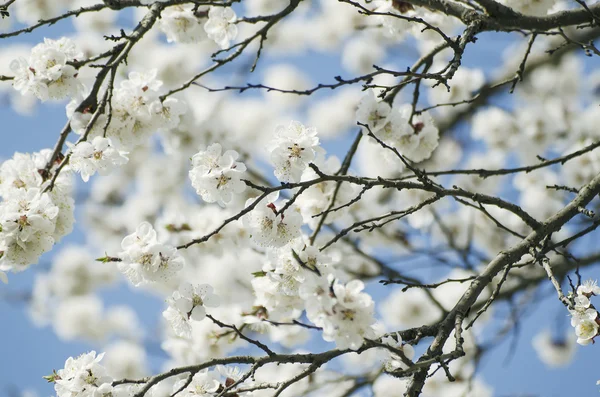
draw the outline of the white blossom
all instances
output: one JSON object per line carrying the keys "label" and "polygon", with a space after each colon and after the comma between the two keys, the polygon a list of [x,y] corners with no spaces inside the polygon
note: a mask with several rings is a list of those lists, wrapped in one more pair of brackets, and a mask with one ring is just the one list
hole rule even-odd
{"label": "white blossom", "polygon": [[204,24],[204,29],[210,39],[214,41],[223,49],[227,49],[230,45],[230,41],[235,39],[238,33],[237,25],[235,23],[237,18],[235,12],[230,7],[211,7],[208,14],[208,21]]}
{"label": "white blossom", "polygon": [[316,129],[312,128],[308,128],[296,121],[292,121],[287,127],[283,126],[278,126],[275,132],[275,136],[270,148],[271,160],[275,168],[275,176],[282,182],[299,182],[303,171],[307,168],[308,164],[314,160],[318,154],[324,153],[319,146],[319,140]]}
{"label": "white blossom", "polygon": [[379,306],[384,322],[392,327],[415,327],[432,324],[437,320],[442,313],[439,307],[434,304],[427,296],[423,290],[418,288],[411,288],[406,291],[398,290],[391,293]]}
{"label": "white blossom", "polygon": [[493,149],[510,149],[515,145],[518,132],[519,132],[514,116],[504,110],[497,107],[489,107],[478,112],[473,116],[471,133],[474,137],[484,141]]}
{"label": "white blossom", "polygon": [[307,316],[312,323],[323,328],[323,339],[327,341],[334,341],[339,349],[348,349],[356,350],[361,346],[365,338],[374,338],[376,334],[373,326],[375,322],[374,315],[374,303],[371,297],[362,291],[365,287],[361,280],[353,280],[344,285],[336,281],[331,287],[327,287],[326,292],[331,288],[332,293],[316,294],[312,296],[317,298],[320,305],[306,304]]}
{"label": "white blossom", "polygon": [[576,293],[572,298],[574,304],[569,310],[571,317],[571,325],[575,328],[575,332],[577,336],[577,343],[581,345],[586,345],[592,343],[594,338],[598,335],[599,330],[598,317],[598,312],[589,299],[600,291],[595,280],[587,280],[577,288]]}
{"label": "white blossom", "polygon": [[[300,228],[303,222],[302,218],[296,206],[292,204],[284,213],[278,214],[278,209],[273,202],[267,203],[261,201],[250,211],[242,218],[244,226],[250,234],[254,242],[259,245],[278,248],[283,246],[300,236]],[[249,199],[246,203],[246,207],[252,204],[257,199]],[[278,207],[283,208],[284,202]]]}
{"label": "white blossom", "polygon": [[162,314],[167,319],[176,335],[187,338],[191,338],[191,326],[190,321],[200,321],[204,319],[206,315],[206,307],[218,307],[220,302],[219,297],[213,293],[213,289],[209,284],[193,285],[185,282],[178,290],[173,293],[171,297],[167,299],[169,306]]}
{"label": "white blossom", "polygon": [[118,256],[122,261],[118,262],[118,268],[128,279],[134,286],[138,286],[144,283],[153,282],[165,282],[170,280],[179,270],[183,268],[184,260],[178,253],[176,248],[158,242],[156,232],[148,222],[143,222],[137,227],[136,232],[125,237],[120,245],[123,250]]}
{"label": "white blossom", "polygon": [[149,373],[147,366],[148,358],[144,347],[137,342],[126,340],[121,340],[111,344],[106,348],[105,353],[104,361],[109,373],[113,378],[120,379],[124,378],[133,379],[141,378]]}
{"label": "white blossom", "polygon": [[[340,184],[334,181],[324,181],[326,182],[315,183],[296,199],[296,203],[308,225],[314,229],[318,225],[322,218],[317,216],[327,210],[331,204],[332,199],[335,197],[334,208],[340,208],[329,212],[325,220],[325,224],[330,224],[346,217],[349,211],[349,206],[341,207],[352,200],[357,194],[355,186],[346,183]],[[333,156],[326,159],[318,158],[315,162],[320,171],[326,174],[332,175],[338,172],[341,167],[341,162],[337,157]],[[302,174],[301,181],[304,182],[316,179],[320,176],[311,168],[306,168]]]}
{"label": "white blossom", "polygon": [[54,378],[55,385],[54,386],[58,397],[73,397],[96,396],[96,392],[109,393],[112,388],[111,384],[113,379],[107,375],[106,368],[99,363],[105,354],[102,353],[97,356],[95,351],[91,351],[76,358],[70,357],[65,362],[64,368],[58,371],[55,376],[49,376]]}
{"label": "white blossom", "polygon": [[593,338],[598,335],[598,330],[599,326],[595,320],[585,319],[581,319],[575,327],[575,331],[577,336],[577,343],[581,345],[585,345],[589,344],[593,342]]}
{"label": "white blossom", "polygon": [[255,305],[263,307],[267,309],[271,315],[285,315],[297,318],[300,315],[303,308],[303,302],[299,295],[299,290],[304,283],[308,274],[306,269],[301,268],[301,263],[293,256],[292,249],[279,251],[271,251],[268,256],[269,261],[262,267],[263,273],[256,276],[252,281],[253,290],[256,296]]}
{"label": "white blossom", "polygon": [[240,194],[245,190],[246,185],[241,179],[246,171],[246,167],[243,163],[236,161],[240,155],[234,150],[228,150],[221,154],[222,148],[220,144],[216,143],[209,146],[205,151],[201,151],[195,154],[192,158],[192,168],[189,173],[192,184],[198,194],[202,197],[204,201],[211,203],[216,202],[223,206],[231,201],[234,194]]}
{"label": "white blossom", "polygon": [[56,99],[62,99],[68,96],[74,97],[83,87],[77,79],[77,70],[67,62],[81,59],[83,55],[76,49],[74,42],[66,38],[55,40],[45,38],[43,43],[37,45],[32,49],[29,59],[19,58],[13,61],[10,66],[15,76],[12,86],[23,94],[32,93],[40,99],[44,101],[51,98]]}
{"label": "white blossom", "polygon": [[127,163],[128,159],[125,152],[121,152],[113,147],[110,139],[99,136],[96,136],[91,142],[85,141],[79,143],[71,146],[72,150],[70,161],[70,165],[73,170],[80,173],[84,182],[87,182],[91,176],[97,172],[102,175],[106,175],[114,168]]}
{"label": "white blossom", "polygon": [[419,162],[428,159],[438,145],[439,139],[439,132],[432,117],[428,112],[424,112],[418,115],[413,116],[411,124],[408,123],[412,109],[411,105],[406,104],[397,109],[405,121],[396,146],[403,155],[415,162]]}
{"label": "white blossom", "polygon": [[[428,159],[438,145],[439,139],[439,132],[431,116],[427,111],[419,114],[414,114],[411,121],[412,106],[409,104],[405,104],[398,107],[393,108],[388,116],[385,125],[376,132],[372,131],[376,137],[390,147],[396,148],[401,155],[414,162],[419,162]],[[396,156],[390,150],[386,150],[387,155]]]}
{"label": "white blossom", "polygon": [[12,194],[21,190],[26,190],[32,188],[39,188],[44,180],[38,170],[34,157],[29,154],[21,153],[16,152],[12,159],[5,160],[0,167],[0,196],[6,199],[10,198]]}
{"label": "white blossom", "polygon": [[384,364],[386,371],[391,372],[400,369],[407,369],[409,365],[405,361],[405,359],[409,361],[413,359],[415,354],[414,348],[409,344],[403,344],[402,338],[400,333],[396,332],[394,337],[390,335],[382,338],[381,342],[403,353],[404,358],[392,351],[386,349],[385,351],[388,358],[386,360]]}
{"label": "white blossom", "polygon": [[356,117],[357,121],[368,126],[369,130],[363,127],[363,133],[368,134],[370,132],[375,133],[385,126],[388,120],[388,117],[391,111],[390,105],[386,102],[382,101],[378,101],[375,97],[373,90],[369,90],[362,98],[358,106],[356,113]]}
{"label": "white blossom", "polygon": [[80,295],[86,295],[92,293],[95,289],[112,284],[116,279],[118,275],[115,271],[117,267],[110,264],[99,266],[96,265],[88,247],[71,245],[68,245],[56,253],[53,258],[51,270],[48,274],[51,280],[52,289],[54,294],[60,297],[66,297]]}
{"label": "white blossom", "polygon": [[[127,79],[120,82],[119,86],[114,88],[111,100],[111,108],[112,112],[109,126],[104,130],[108,117],[106,113],[100,115],[89,131],[89,137],[104,136],[111,139],[112,145],[121,150],[128,152],[146,142],[150,135],[158,130],[169,130],[179,125],[181,117],[187,110],[187,106],[182,100],[170,96],[162,101],[160,95],[164,93],[163,82],[157,78],[157,69],[151,69],[143,72],[134,71],[130,72]],[[88,108],[76,112],[85,96],[80,96],[72,101],[67,107],[67,115],[70,119],[72,128],[75,133],[82,135],[86,132],[87,127],[95,112]]]}
{"label": "white blossom", "polygon": [[184,5],[177,5],[166,8],[162,13],[159,22],[160,29],[165,33],[168,42],[189,43],[194,43],[200,41],[206,37],[201,20],[193,13],[197,8],[193,5]]}
{"label": "white blossom", "polygon": [[48,193],[42,193],[36,187],[28,190],[18,190],[11,198],[0,203],[0,270],[6,270],[21,271],[26,269],[29,265],[37,263],[39,256],[50,249],[55,242],[54,235],[59,209],[52,201]]}
{"label": "white blossom", "polygon": [[579,296],[585,296],[589,298],[592,295],[600,295],[600,288],[597,284],[597,282],[598,281],[589,279],[589,280],[584,281],[583,285],[578,286],[577,291],[576,291]]}

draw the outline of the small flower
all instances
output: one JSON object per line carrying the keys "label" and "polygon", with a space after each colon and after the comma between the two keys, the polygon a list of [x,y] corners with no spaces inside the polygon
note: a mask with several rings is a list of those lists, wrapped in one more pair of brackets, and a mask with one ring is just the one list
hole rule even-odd
{"label": "small flower", "polygon": [[246,184],[241,180],[247,167],[242,163],[236,161],[240,155],[235,150],[228,150],[221,154],[222,148],[220,144],[216,143],[209,146],[205,151],[201,151],[195,154],[192,158],[192,168],[189,173],[189,177],[197,193],[202,197],[204,201],[211,203],[216,201],[219,205],[224,206],[232,200],[234,194],[240,194],[245,190]]}
{"label": "small flower", "polygon": [[112,388],[111,384],[113,379],[107,375],[107,369],[99,363],[103,359],[104,353],[97,355],[95,351],[91,351],[76,358],[70,357],[66,360],[64,368],[47,378],[53,380],[56,393],[60,397],[67,396],[71,397],[80,396],[102,396],[107,395],[98,393],[100,391],[108,392]]}
{"label": "small flower", "polygon": [[581,345],[587,345],[593,342],[593,338],[598,335],[598,329],[599,327],[595,320],[583,319],[585,320],[580,321],[575,328],[576,334],[578,338],[577,343]]}
{"label": "small flower", "polygon": [[323,328],[322,338],[327,341],[334,341],[339,349],[348,349],[357,350],[363,343],[365,338],[374,338],[376,334],[373,326],[375,322],[374,315],[374,303],[370,295],[363,292],[364,284],[361,280],[353,280],[344,285],[337,282],[325,287],[328,293],[322,294],[317,291],[312,292],[305,291],[301,294],[309,298],[310,306],[306,305],[307,318],[316,325]]}
{"label": "small flower", "polygon": [[15,190],[8,200],[0,201],[0,271],[10,270],[15,272],[24,270],[30,265],[36,263],[42,253],[49,251],[55,242],[56,227],[59,214],[59,207],[53,203],[52,199],[48,193],[43,193],[37,188],[32,188],[28,190],[22,189]]}
{"label": "small flower", "polygon": [[590,307],[591,302],[590,301],[588,297],[584,295],[579,295],[574,298],[575,305],[575,309],[578,310],[584,310]]}
{"label": "small flower", "polygon": [[395,333],[396,339],[389,335],[381,339],[381,342],[397,350],[401,351],[404,356],[404,358],[397,354],[391,351],[386,349],[386,353],[388,354],[388,357],[384,364],[386,371],[391,372],[400,369],[404,369],[408,368],[408,364],[405,362],[405,358],[410,361],[414,358],[415,352],[413,346],[408,344],[403,344],[401,335],[397,332]]}
{"label": "small flower", "polygon": [[191,334],[191,326],[190,321],[202,321],[206,316],[206,307],[218,307],[220,303],[220,299],[217,295],[213,294],[213,288],[207,284],[203,284],[194,286],[188,283],[185,283],[167,299],[169,306],[163,313],[163,315],[171,325],[174,331],[178,336],[190,338]]}
{"label": "small flower", "polygon": [[214,41],[223,49],[227,49],[230,45],[230,41],[235,39],[238,33],[237,25],[235,25],[236,19],[236,14],[231,8],[217,7],[211,7],[208,14],[209,19],[204,26],[204,29],[210,39]]}
{"label": "small flower", "polygon": [[[289,243],[293,240],[300,236],[300,231],[303,221],[302,217],[295,205],[290,205],[283,214],[277,214],[278,210],[274,203],[271,202],[267,204],[260,202],[255,208],[242,218],[244,226],[249,231],[254,242],[259,245],[279,248]],[[249,199],[246,203],[247,208],[255,199]]]}
{"label": "small flower", "polygon": [[184,265],[184,260],[175,248],[171,246],[159,243],[156,239],[156,232],[148,222],[144,222],[138,226],[135,233],[125,237],[121,244],[123,250],[119,255],[120,261],[117,266],[121,272],[125,275],[134,286],[138,286],[150,282],[165,282],[171,279]]}
{"label": "small flower", "polygon": [[[404,121],[402,138],[398,142],[396,146],[400,151],[402,155],[415,162],[419,162],[428,159],[437,147],[439,142],[439,132],[432,117],[428,112],[424,112],[418,115],[414,115],[411,121],[412,107],[410,104],[405,104],[397,109]],[[404,142],[406,137],[411,137],[409,145],[405,145]],[[413,142],[412,137],[416,137],[416,146]]]}
{"label": "small flower", "polygon": [[577,288],[577,294],[587,296],[588,298],[592,295],[600,295],[600,288],[597,284],[597,280],[593,280],[589,279],[590,280],[587,280],[581,285]]}
{"label": "small flower", "polygon": [[598,313],[595,309],[591,308],[589,308],[582,311],[571,311],[572,316],[571,323],[574,327],[584,321],[596,321],[594,320],[598,317]]}
{"label": "small flower", "polygon": [[[386,102],[376,100],[374,92],[370,89],[361,100],[356,111],[356,117],[357,121],[363,124],[366,124],[372,133],[375,133],[385,126],[388,121],[388,117],[391,111],[390,105]],[[363,127],[363,133],[368,134],[369,130]]]}
{"label": "small flower", "polygon": [[287,127],[283,126],[278,126],[275,132],[274,141],[271,148],[271,160],[275,168],[274,175],[282,182],[299,182],[303,171],[307,168],[308,164],[314,160],[318,154],[323,153],[323,151],[319,146],[319,140],[316,129],[307,127],[296,121],[292,121]]}
{"label": "small flower", "polygon": [[71,145],[72,152],[70,160],[70,165],[73,170],[80,173],[84,182],[87,182],[91,176],[97,172],[102,175],[106,175],[114,168],[128,162],[128,158],[125,156],[125,152],[121,152],[114,148],[110,140],[101,136],[97,136],[90,142],[85,141],[81,142],[76,145]]}
{"label": "small flower", "polygon": [[240,368],[236,366],[230,367],[223,365],[217,365],[216,369],[219,374],[225,379],[225,383],[224,381],[225,386],[229,386],[235,382],[241,379],[244,373]]}
{"label": "small flower", "polygon": [[188,283],[184,283],[179,290],[179,297],[176,301],[178,309],[186,313],[188,313],[190,318],[196,321],[200,321],[204,319],[206,315],[205,307],[209,307],[214,308],[219,306],[220,302],[220,298],[213,293],[213,288],[208,284],[203,284],[194,286]]}
{"label": "small flower", "polygon": [[159,28],[166,34],[168,42],[187,43],[193,43],[197,42],[207,37],[199,20],[193,13],[197,6],[191,5],[178,5],[166,8],[163,12],[159,21]]}
{"label": "small flower", "polygon": [[57,99],[62,99],[68,96],[74,97],[82,90],[82,85],[77,79],[77,70],[67,63],[83,56],[76,48],[72,40],[65,38],[54,40],[45,38],[43,43],[36,45],[32,50],[28,59],[19,58],[10,63],[10,68],[16,76],[12,86],[23,94],[32,93],[43,101],[50,98]]}

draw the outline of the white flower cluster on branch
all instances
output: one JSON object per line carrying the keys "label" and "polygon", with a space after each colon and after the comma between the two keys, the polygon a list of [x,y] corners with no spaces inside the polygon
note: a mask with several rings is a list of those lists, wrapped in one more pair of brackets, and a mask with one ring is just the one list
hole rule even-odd
{"label": "white flower cluster on branch", "polygon": [[120,150],[127,152],[144,143],[156,130],[168,130],[176,127],[187,108],[184,102],[172,97],[161,100],[163,82],[157,79],[157,70],[153,69],[145,72],[130,72],[127,79],[121,82],[119,87],[115,88],[111,100],[111,112],[110,117],[105,113],[101,114],[87,133],[88,125],[95,115],[90,107],[80,109],[82,99],[76,97],[67,107],[67,114],[70,118],[73,131],[80,135],[88,134],[89,139],[100,136],[111,139],[112,144]]}
{"label": "white flower cluster on branch", "polygon": [[137,227],[135,232],[125,237],[121,244],[122,251],[119,255],[120,262],[118,264],[118,268],[135,287],[147,283],[162,283],[167,282],[173,278],[177,272],[183,268],[184,264],[184,259],[180,256],[175,247],[159,243],[157,239],[157,234],[150,223],[144,222]]}
{"label": "white flower cluster on branch", "polygon": [[73,171],[80,173],[84,182],[87,182],[91,176],[97,172],[102,175],[106,175],[114,168],[125,164],[128,160],[124,153],[113,147],[110,139],[99,136],[96,136],[91,142],[85,141],[79,143],[71,146],[72,150],[70,161],[70,166]]}
{"label": "white flower cluster on branch", "polygon": [[163,315],[171,325],[176,335],[189,338],[191,337],[191,328],[190,321],[202,321],[206,316],[206,307],[219,307],[219,298],[214,294],[211,286],[207,284],[198,285],[194,286],[188,283],[185,283],[167,299],[169,306],[163,313]]}
{"label": "white flower cluster on branch", "polygon": [[217,7],[211,7],[208,13],[208,20],[204,26],[204,29],[210,39],[214,40],[222,49],[226,49],[229,47],[231,40],[235,39],[238,33],[237,25],[235,24],[237,17],[235,13],[231,8]]}
{"label": "white flower cluster on branch", "polygon": [[303,172],[307,167],[309,163],[316,159],[319,154],[324,154],[323,150],[319,146],[319,139],[315,128],[306,127],[297,121],[292,121],[287,127],[283,126],[278,126],[275,132],[275,137],[271,144],[271,160],[275,168],[275,176],[282,182],[299,182]]}
{"label": "white flower cluster on branch", "polygon": [[[428,112],[424,112],[419,115],[413,113],[413,108],[409,103],[393,108],[387,103],[375,99],[373,91],[369,91],[363,98],[359,104],[356,115],[358,122],[364,124],[368,127],[363,129],[363,133],[372,134],[391,147],[397,149],[399,153],[408,159],[416,162],[420,162],[429,158],[438,145],[439,133],[431,116]],[[388,156],[393,155],[388,152]]]}
{"label": "white flower cluster on branch", "polygon": [[[49,150],[31,154],[16,153],[13,159],[5,161],[0,167],[0,271],[21,271],[26,269],[29,265],[37,263],[41,255],[51,249],[62,237],[71,232],[74,220],[73,218],[74,202],[70,195],[72,181],[67,171],[55,181],[56,188],[49,192],[45,191],[48,184],[42,176],[51,154]],[[54,171],[57,167],[53,167],[50,172]]]}
{"label": "white flower cluster on branch", "polygon": [[65,38],[54,40],[45,38],[43,43],[36,45],[32,50],[28,59],[18,58],[11,63],[10,68],[15,73],[14,88],[24,94],[31,93],[43,101],[50,99],[63,99],[67,97],[74,97],[83,89],[83,85],[77,78],[78,71],[70,62],[80,60],[84,57],[72,40]]}
{"label": "white flower cluster on branch", "polygon": [[242,163],[237,161],[239,154],[233,150],[228,150],[221,154],[222,148],[220,144],[216,143],[209,146],[205,151],[201,151],[195,154],[192,158],[192,169],[188,172],[193,186],[198,194],[208,203],[216,202],[223,207],[232,200],[234,194],[240,194],[246,189],[246,185],[241,180],[247,167]]}
{"label": "white flower cluster on branch", "polygon": [[575,329],[577,337],[577,342],[581,345],[587,345],[594,342],[594,338],[598,335],[600,326],[597,321],[598,316],[598,312],[595,307],[591,304],[590,300],[591,296],[600,295],[600,287],[598,287],[597,282],[592,280],[588,280],[577,288],[574,299],[575,305],[570,311],[572,317],[571,324]]}

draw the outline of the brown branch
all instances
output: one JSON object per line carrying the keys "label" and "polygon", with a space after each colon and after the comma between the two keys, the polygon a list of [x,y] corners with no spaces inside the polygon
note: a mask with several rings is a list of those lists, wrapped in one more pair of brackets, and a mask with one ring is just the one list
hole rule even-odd
{"label": "brown branch", "polygon": [[[470,285],[451,311],[440,324],[440,328],[434,340],[431,344],[426,354],[421,357],[420,361],[439,356],[442,352],[442,348],[448,338],[458,316],[464,317],[473,305],[481,293],[499,272],[506,267],[516,262],[532,248],[536,246],[549,235],[559,230],[567,222],[579,214],[578,208],[585,206],[600,193],[600,173],[581,190],[579,194],[566,206],[560,211],[538,227],[523,240],[511,248],[502,252],[488,264],[484,270]],[[405,395],[409,397],[415,397],[420,394],[426,378],[428,366],[426,368],[416,373],[409,383],[408,389]]]}

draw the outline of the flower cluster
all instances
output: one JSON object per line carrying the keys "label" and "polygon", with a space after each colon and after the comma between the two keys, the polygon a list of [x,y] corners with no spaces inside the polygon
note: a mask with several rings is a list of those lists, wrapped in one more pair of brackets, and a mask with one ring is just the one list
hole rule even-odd
{"label": "flower cluster", "polygon": [[195,154],[192,158],[192,169],[188,172],[193,186],[204,201],[211,203],[216,201],[219,205],[223,206],[231,201],[234,194],[242,193],[246,187],[245,183],[240,180],[246,170],[246,166],[242,163],[236,161],[240,155],[235,150],[228,150],[222,153],[222,148],[220,144],[216,143],[209,146],[205,151],[201,151]]}
{"label": "flower cluster", "polygon": [[283,126],[278,126],[275,132],[275,136],[270,149],[271,156],[271,160],[275,168],[275,176],[282,182],[299,182],[303,171],[307,168],[308,164],[314,160],[318,154],[323,154],[323,150],[319,146],[319,139],[315,128],[308,128],[296,121],[292,121],[287,127]]}
{"label": "flower cluster", "polygon": [[323,328],[323,339],[327,341],[334,341],[339,349],[358,349],[362,344],[365,338],[375,338],[376,334],[373,326],[375,322],[374,313],[374,303],[371,297],[366,293],[362,292],[365,284],[359,280],[353,280],[345,284],[320,277],[312,277],[300,291],[301,296],[305,301],[305,307],[307,316],[312,323]]}
{"label": "flower cluster", "polygon": [[[363,292],[364,284],[359,280],[353,280],[343,284],[333,275],[339,273],[330,257],[322,253],[315,247],[306,245],[299,240],[282,249],[269,251],[268,255],[269,261],[262,267],[262,271],[255,274],[252,284],[256,298],[254,303],[257,310],[252,314],[256,320],[269,319],[279,321],[299,318],[304,311],[309,321],[323,329],[323,340],[335,342],[339,349],[358,349],[366,338],[374,338],[376,334],[374,327],[374,303],[370,296]],[[252,324],[252,317],[248,317],[245,321]]]}
{"label": "flower cluster", "polygon": [[112,383],[113,379],[108,375],[106,368],[99,363],[104,358],[104,353],[97,355],[95,351],[91,351],[76,358],[70,357],[65,362],[64,368],[58,371],[54,374],[46,377],[49,381],[53,381],[55,390],[58,397],[71,397],[98,396],[110,395],[112,388]]}
{"label": "flower cluster", "polygon": [[83,181],[87,182],[91,176],[97,172],[102,175],[108,174],[113,168],[127,163],[128,159],[125,152],[120,151],[114,148],[109,138],[97,136],[91,142],[85,141],[81,142],[76,145],[71,145],[72,152],[69,163],[72,170],[81,174]]}
{"label": "flower cluster", "polygon": [[[112,373],[120,373],[115,362],[109,363],[109,359],[105,360],[106,366],[100,363],[104,358],[105,353],[101,353],[97,355],[95,351],[91,351],[76,358],[70,357],[65,362],[64,368],[54,372],[50,375],[43,377],[50,382],[54,383],[54,387],[57,397],[129,397],[135,394],[139,391],[139,385],[126,383],[124,384],[113,386],[114,379]],[[131,360],[131,357],[120,356],[120,361],[129,364],[136,364],[135,360]],[[139,353],[130,348],[134,345],[122,344],[117,346],[121,348],[128,349],[130,353]]]}
{"label": "flower cluster", "polygon": [[[439,132],[429,112],[423,112],[419,114],[413,114],[413,108],[409,103],[393,108],[385,102],[376,100],[373,91],[369,91],[363,98],[359,104],[356,114],[357,121],[367,126],[363,128],[363,133],[368,135],[370,132],[387,145],[397,149],[399,153],[408,159],[417,162],[428,159],[438,145],[439,137]],[[394,155],[389,153],[386,150],[386,155]]]}
{"label": "flower cluster", "polygon": [[594,338],[599,334],[598,313],[595,307],[590,303],[590,296],[600,295],[600,288],[594,280],[588,280],[577,288],[574,300],[575,306],[569,310],[571,314],[571,324],[575,329],[577,337],[577,342],[581,345],[587,345],[594,342]]}
{"label": "flower cluster", "polygon": [[160,29],[165,33],[168,42],[187,43],[196,43],[207,37],[200,19],[194,14],[200,12],[197,6],[183,4],[166,8],[161,15],[159,23]]}
{"label": "flower cluster", "polygon": [[211,7],[208,13],[208,21],[204,24],[204,29],[209,38],[216,42],[222,49],[227,49],[230,45],[230,41],[236,39],[238,32],[237,25],[235,24],[237,17],[233,9],[226,7]]}
{"label": "flower cluster", "polygon": [[[322,335],[325,340],[335,342],[338,347],[356,349],[361,346],[365,338],[375,337],[374,303],[369,295],[363,292],[364,284],[358,280],[352,280],[346,283],[340,282],[341,271],[334,266],[332,258],[320,252],[307,237],[302,237],[301,226],[306,222],[315,229],[317,222],[313,216],[326,210],[336,193],[336,204],[350,201],[355,195],[355,189],[345,185],[339,186],[335,183],[323,182],[310,187],[292,202],[284,201],[278,202],[278,192],[273,193],[257,203],[255,197],[246,201],[246,208],[254,206],[242,219],[245,228],[254,242],[265,249],[268,260],[254,276],[252,283],[255,298],[253,311],[245,316],[244,322],[262,333],[268,324],[263,320],[286,321],[297,320],[305,312],[310,322],[323,329]],[[276,177],[283,182],[296,182],[316,179],[320,175],[307,164],[314,163],[322,172],[333,174],[339,171],[341,164],[335,156],[325,159],[325,152],[320,146],[315,128],[307,128],[297,122],[292,122],[288,127],[278,127],[270,151]],[[344,213],[343,208],[333,212],[329,222],[339,219]]]}
{"label": "flower cluster", "polygon": [[189,338],[191,335],[191,326],[190,321],[202,321],[206,316],[206,307],[218,307],[220,300],[218,296],[213,293],[213,289],[209,284],[193,285],[185,282],[177,291],[173,292],[172,296],[167,299],[168,307],[163,313],[163,317],[168,321],[177,336]]}
{"label": "flower cluster", "polygon": [[[106,125],[108,117],[105,113],[98,117],[89,134],[90,137],[103,136],[110,138],[115,147],[127,151],[143,143],[152,133],[162,129],[167,130],[175,127],[179,124],[181,115],[185,113],[186,107],[185,103],[175,98],[171,97],[161,100],[163,82],[157,79],[157,70],[153,69],[145,73],[135,72],[129,73],[128,79],[121,82],[119,87],[115,88],[111,101],[111,112],[110,123]],[[80,135],[84,134],[93,115],[90,109],[78,109],[82,99],[78,97],[67,106],[67,114],[70,118],[73,131]]]}
{"label": "flower cluster", "polygon": [[66,38],[55,40],[45,38],[43,43],[36,45],[32,50],[28,59],[21,57],[13,61],[10,66],[15,75],[13,87],[23,94],[31,93],[43,101],[50,99],[61,99],[75,96],[82,90],[82,85],[77,79],[77,70],[70,62],[83,58],[83,53],[78,51],[73,41]]}
{"label": "flower cluster", "polygon": [[[289,243],[296,238],[300,236],[300,231],[303,221],[302,217],[295,205],[289,205],[285,212],[279,213],[286,205],[285,201],[276,206],[275,201],[278,197],[274,195],[271,197],[267,197],[267,202],[261,201],[247,214],[242,218],[244,226],[250,234],[253,241],[260,246],[279,248]],[[257,199],[251,198],[246,203],[246,207],[250,206]]]}
{"label": "flower cluster", "polygon": [[[11,159],[4,162],[0,167],[0,227],[0,271],[21,271],[26,269],[29,265],[37,263],[41,255],[51,249],[55,243],[72,230],[73,224],[73,200],[70,196],[71,182],[67,172],[56,179],[53,190],[46,192],[47,181],[41,176],[46,173],[45,168],[50,156],[50,150],[31,155],[18,153]],[[52,167],[48,173],[53,173],[56,167]]]}
{"label": "flower cluster", "polygon": [[15,194],[11,200],[4,201],[0,207],[0,227],[2,260],[13,264],[13,269],[23,269],[28,265],[35,262],[42,253],[50,250],[54,243],[53,235],[56,221],[59,210],[47,193],[42,193],[39,189],[34,188],[27,190],[22,190]]}
{"label": "flower cluster", "polygon": [[142,284],[154,282],[168,282],[177,272],[183,268],[184,261],[175,248],[171,246],[159,243],[157,239],[157,233],[149,222],[144,222],[139,225],[134,233],[127,236],[122,241],[121,246],[123,250],[119,255],[120,262],[118,264],[118,268],[128,279],[133,285],[138,286]]}
{"label": "flower cluster", "polygon": [[305,281],[307,276],[306,270],[302,269],[301,264],[302,259],[298,260],[295,258],[291,250],[285,250],[281,253],[271,252],[268,256],[269,260],[262,268],[262,273],[259,273],[252,281],[252,285],[256,296],[255,305],[259,307],[263,307],[268,310],[270,316],[288,315],[297,318],[301,314],[304,307],[304,303],[299,295],[299,290],[301,286]]}

